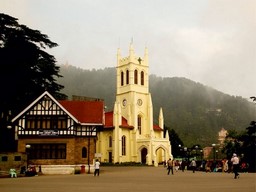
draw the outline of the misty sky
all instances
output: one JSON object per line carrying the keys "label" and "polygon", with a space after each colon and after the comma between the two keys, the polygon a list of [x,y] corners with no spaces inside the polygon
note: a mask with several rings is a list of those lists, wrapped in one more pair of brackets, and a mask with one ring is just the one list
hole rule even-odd
{"label": "misty sky", "polygon": [[133,38],[133,44],[136,56],[144,56],[144,47],[148,47],[149,55],[150,74],[165,77],[185,77],[231,95],[248,98],[256,95],[256,0],[251,0],[0,0],[0,6],[1,12],[17,18],[19,23],[24,24],[31,28],[36,29],[49,36],[50,40],[59,44],[59,46],[47,51],[54,56],[59,64],[70,64],[85,69],[100,69],[116,66],[116,58],[117,48],[120,47],[122,56],[127,57],[129,45]]}

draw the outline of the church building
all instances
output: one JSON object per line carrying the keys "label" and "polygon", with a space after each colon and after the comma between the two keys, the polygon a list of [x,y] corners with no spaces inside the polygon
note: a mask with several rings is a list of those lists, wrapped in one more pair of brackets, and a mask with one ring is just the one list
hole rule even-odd
{"label": "church building", "polygon": [[171,151],[171,147],[168,133],[164,134],[164,118],[162,108],[159,110],[158,125],[154,125],[153,112],[153,107],[151,95],[149,92],[149,76],[148,53],[147,47],[145,50],[144,57],[136,57],[132,43],[130,45],[128,57],[122,57],[119,48],[117,53],[116,82],[116,99],[113,111],[105,113],[105,124],[103,130],[98,134],[98,138],[96,146],[97,154],[101,154],[101,161],[115,163],[133,162],[156,166],[172,157]]}
{"label": "church building", "polygon": [[[19,159],[21,165],[31,165],[40,166],[45,174],[47,172],[55,173],[60,170],[65,170],[70,169],[70,172],[74,172],[74,167],[87,166],[88,172],[94,163],[95,159],[99,158],[101,162],[118,164],[130,162],[156,166],[172,157],[168,131],[164,135],[164,118],[162,108],[159,109],[158,125],[154,124],[152,99],[149,90],[149,76],[148,51],[146,48],[144,57],[136,57],[131,43],[128,57],[122,57],[119,48],[117,55],[116,80],[116,98],[112,112],[104,112],[104,101],[99,99],[92,99],[76,96],[71,100],[57,101],[51,94],[46,91],[35,100],[15,117],[12,119],[13,127],[15,130],[15,138],[18,142],[18,152],[23,155]],[[28,158],[22,158],[26,154]],[[1,167],[7,167],[4,163]]]}

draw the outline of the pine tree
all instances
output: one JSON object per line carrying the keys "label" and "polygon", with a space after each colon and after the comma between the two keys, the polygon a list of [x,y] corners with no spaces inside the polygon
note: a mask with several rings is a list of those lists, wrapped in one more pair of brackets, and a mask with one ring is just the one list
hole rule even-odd
{"label": "pine tree", "polygon": [[59,99],[66,98],[66,95],[58,92],[65,87],[59,84],[58,85],[56,78],[62,77],[59,73],[59,68],[56,64],[55,57],[47,53],[45,49],[56,47],[57,43],[50,41],[47,35],[41,33],[40,31],[31,29],[24,25],[18,23],[18,19],[12,17],[6,14],[0,13],[0,85],[1,89],[0,100],[0,127],[1,141],[0,148],[1,148],[3,139],[1,138],[6,136],[3,132],[10,123],[10,119],[46,90]]}

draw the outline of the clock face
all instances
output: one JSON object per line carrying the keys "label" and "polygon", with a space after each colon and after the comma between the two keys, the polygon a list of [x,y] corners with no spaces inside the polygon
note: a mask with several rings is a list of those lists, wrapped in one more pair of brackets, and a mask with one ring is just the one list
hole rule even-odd
{"label": "clock face", "polygon": [[123,106],[126,106],[127,102],[126,98],[125,100],[124,98],[122,102]]}
{"label": "clock face", "polygon": [[138,98],[137,103],[140,107],[141,106],[143,102],[141,101],[143,100],[139,99]]}

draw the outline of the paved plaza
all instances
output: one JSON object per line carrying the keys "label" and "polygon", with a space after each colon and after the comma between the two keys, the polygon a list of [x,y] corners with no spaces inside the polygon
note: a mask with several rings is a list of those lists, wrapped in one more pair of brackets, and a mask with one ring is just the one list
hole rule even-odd
{"label": "paved plaza", "polygon": [[99,177],[95,177],[91,174],[63,175],[41,175],[33,177],[3,178],[0,179],[0,192],[84,192],[88,191],[95,192],[161,192],[216,192],[256,192],[256,173],[241,173],[239,179],[233,179],[233,174],[225,173],[213,173],[197,172],[193,173],[190,171],[180,172],[174,172],[174,175],[167,175],[167,170],[162,167],[101,167],[101,172]]}

